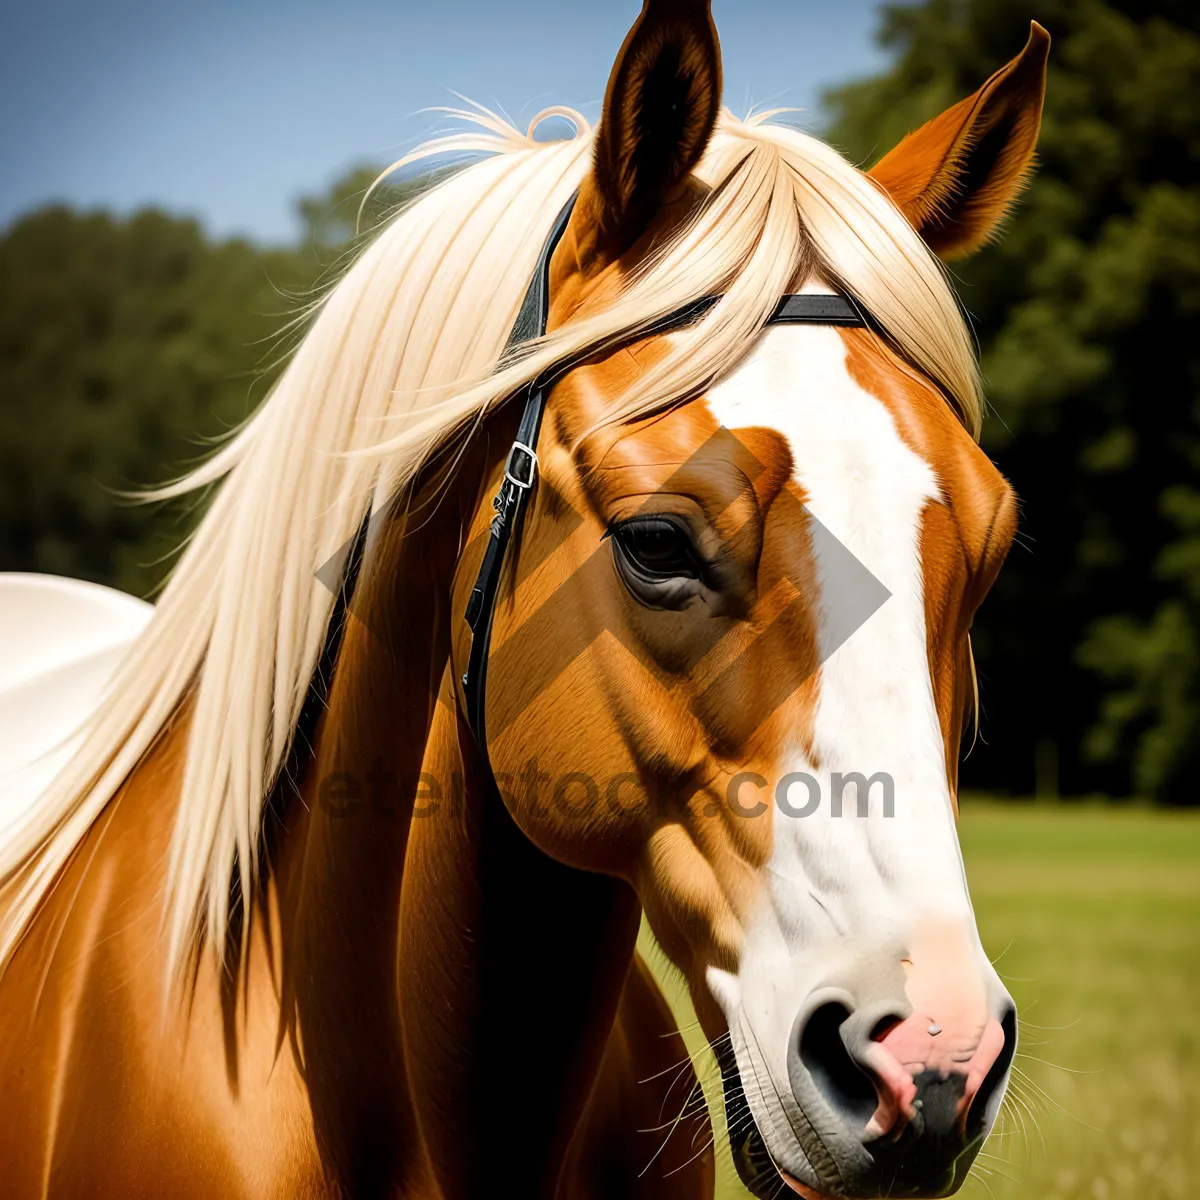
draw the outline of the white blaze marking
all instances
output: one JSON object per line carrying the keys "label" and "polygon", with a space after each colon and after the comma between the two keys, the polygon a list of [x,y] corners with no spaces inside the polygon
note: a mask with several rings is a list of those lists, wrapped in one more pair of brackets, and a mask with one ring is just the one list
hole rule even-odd
{"label": "white blaze marking", "polygon": [[[809,772],[821,785],[820,809],[803,820],[773,810],[774,844],[765,903],[749,923],[738,976],[709,970],[713,992],[734,1029],[737,1008],[753,1030],[782,1096],[788,1092],[784,1053],[800,1005],[814,988],[837,980],[874,947],[911,937],[916,924],[931,920],[965,925],[978,948],[958,845],[928,661],[920,539],[922,514],[927,504],[941,502],[938,482],[930,465],[904,443],[887,408],[851,378],[840,333],[829,327],[769,327],[742,366],[707,393],[707,401],[719,423],[730,429],[768,426],[786,437],[810,511],[891,593],[891,597],[823,662],[819,675],[811,761],[797,738],[778,764],[772,786],[788,771]],[[883,817],[880,785],[871,790],[870,816],[858,819],[855,787],[846,786],[840,819],[830,817],[833,772],[888,773],[894,781],[894,817]],[[820,595],[812,598],[819,636],[831,623],[838,592],[818,543],[814,546]],[[797,784],[792,803],[804,805],[808,791]],[[991,971],[978,947],[980,973]]]}

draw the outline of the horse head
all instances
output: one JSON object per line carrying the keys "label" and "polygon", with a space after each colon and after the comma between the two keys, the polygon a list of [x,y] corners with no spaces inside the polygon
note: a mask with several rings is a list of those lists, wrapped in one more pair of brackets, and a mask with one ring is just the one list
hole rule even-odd
{"label": "horse head", "polygon": [[[922,363],[880,305],[899,308],[937,344],[963,336],[936,258],[969,253],[991,236],[1024,181],[1038,135],[1048,39],[1036,24],[1025,49],[973,94],[907,137],[870,172],[794,170],[786,141],[734,148],[718,139],[721,57],[707,5],[650,1],[624,43],[610,79],[590,169],[550,266],[549,331],[618,305],[631,280],[712,254],[739,259],[720,301],[687,327],[646,327],[559,373],[538,447],[539,479],[494,616],[485,754],[513,819],[538,847],[567,865],[628,880],[665,952],[685,977],[700,1021],[722,1064],[731,1140],[743,1179],[761,1195],[774,1195],[781,1178],[805,1197],[938,1196],[957,1190],[998,1113],[1016,1043],[1015,1005],[981,948],[955,830],[958,750],[975,680],[968,631],[1015,534],[1014,492],[976,444],[970,404],[934,349]],[[764,326],[764,310],[745,317],[751,275],[761,293],[848,293],[865,311],[869,327]],[[725,213],[761,207],[755,239],[732,249],[719,241]],[[737,360],[714,365],[709,340],[743,321]],[[471,637],[464,626],[455,638],[455,674],[466,671]],[[455,604],[463,608],[479,557],[467,554]],[[498,466],[472,530],[485,537]]]}

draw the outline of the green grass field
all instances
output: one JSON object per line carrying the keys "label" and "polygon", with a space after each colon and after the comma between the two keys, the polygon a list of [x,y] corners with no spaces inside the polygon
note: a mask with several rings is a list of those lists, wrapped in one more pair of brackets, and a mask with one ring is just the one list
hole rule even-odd
{"label": "green grass field", "polygon": [[[1087,806],[1006,806],[966,800],[959,826],[982,939],[1019,1006],[1022,1022],[1020,1051],[1003,1119],[961,1195],[998,1200],[1194,1200],[1200,1190],[1200,820],[1187,815]],[[718,1200],[747,1196],[724,1163]],[[676,982],[663,978],[684,1027],[693,1019]]]}

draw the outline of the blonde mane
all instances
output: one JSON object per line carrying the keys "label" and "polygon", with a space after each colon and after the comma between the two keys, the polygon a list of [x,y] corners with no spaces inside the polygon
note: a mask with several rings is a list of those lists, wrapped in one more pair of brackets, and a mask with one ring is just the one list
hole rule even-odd
{"label": "blonde mane", "polygon": [[415,476],[432,452],[469,432],[548,365],[630,336],[694,298],[721,292],[725,298],[679,339],[680,346],[632,395],[616,398],[611,419],[623,420],[692,395],[735,366],[804,265],[858,301],[909,365],[937,383],[968,429],[977,434],[982,410],[972,342],[943,270],[884,192],[827,145],[760,115],[742,122],[725,111],[696,174],[712,190],[687,228],[630,279],[618,302],[601,314],[570,322],[517,355],[504,356],[505,344],[550,225],[589,169],[593,134],[580,116],[556,108],[577,124],[573,140],[543,143],[524,133],[485,110],[459,114],[471,124],[464,132],[428,143],[396,166],[465,151],[482,159],[444,180],[398,214],[374,237],[314,312],[311,327],[273,390],[243,429],[201,468],[158,495],[176,495],[217,484],[216,494],[166,586],[150,624],[128,655],[75,756],[0,849],[0,969],[7,964],[45,898],[93,824],[187,700],[190,711],[186,767],[175,822],[164,909],[168,978],[178,979],[204,948],[223,954],[233,895],[248,907],[256,890],[263,805],[283,764],[327,633],[334,599],[315,572],[355,535],[364,518]]}

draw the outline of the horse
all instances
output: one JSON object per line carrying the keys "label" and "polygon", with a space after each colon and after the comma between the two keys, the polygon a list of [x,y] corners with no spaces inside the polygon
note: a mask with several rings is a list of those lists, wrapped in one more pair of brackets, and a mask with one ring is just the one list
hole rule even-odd
{"label": "horse", "polygon": [[[1018,519],[1013,490],[979,447],[980,385],[972,340],[942,264],[992,238],[1029,175],[1039,128],[1049,36],[1034,22],[1025,49],[964,100],[909,134],[868,172],[768,112],[739,120],[722,107],[720,46],[706,0],[647,0],[615,59],[598,125],[552,108],[523,133],[486,109],[397,164],[470,156],[387,220],[309,313],[305,335],[256,414],[191,475],[156,495],[207,494],[205,513],[63,766],[0,846],[0,1189],[13,1196],[113,1195],[466,1198],[712,1197],[715,1173],[704,1110],[677,1120],[697,1080],[670,1008],[635,947],[642,915],[685,987],[720,1067],[729,1145],[744,1185],[757,1197],[942,1197],[960,1188],[1000,1109],[1016,1044],[1015,1007],[979,942],[956,835],[959,748],[977,703],[969,626],[1003,562]],[[467,712],[476,581],[515,487],[525,510],[493,578],[480,729]],[[544,259],[545,309],[532,332],[511,339],[557,217],[570,206]],[[546,422],[532,443],[519,437],[520,400],[543,394]],[[783,296],[854,320],[775,321]],[[546,115],[573,121],[572,138],[534,137]]]}

